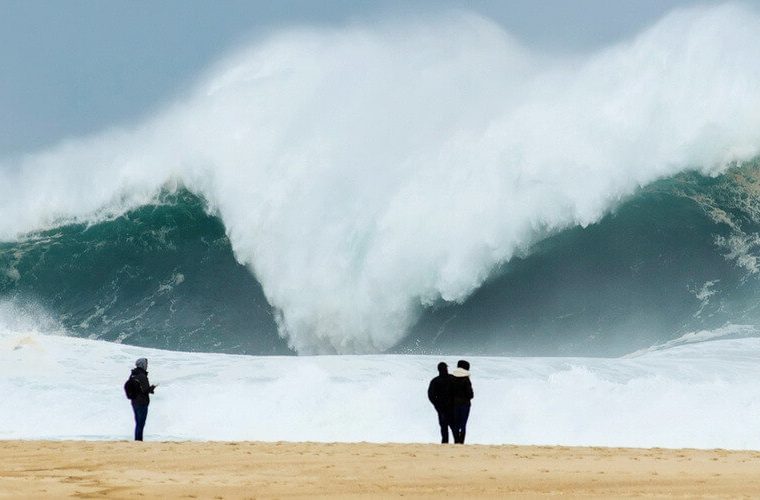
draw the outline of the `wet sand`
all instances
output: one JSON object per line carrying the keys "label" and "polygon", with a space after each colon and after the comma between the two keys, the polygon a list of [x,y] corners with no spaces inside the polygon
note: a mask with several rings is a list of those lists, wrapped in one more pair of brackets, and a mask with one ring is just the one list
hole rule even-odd
{"label": "wet sand", "polygon": [[7,498],[132,498],[139,496],[150,498],[385,498],[389,497],[424,498],[447,496],[454,498],[492,498],[508,496],[535,497],[561,495],[586,498],[665,497],[760,497],[760,452],[754,451],[582,448],[525,446],[348,444],[228,442],[184,442],[0,441],[0,497]]}

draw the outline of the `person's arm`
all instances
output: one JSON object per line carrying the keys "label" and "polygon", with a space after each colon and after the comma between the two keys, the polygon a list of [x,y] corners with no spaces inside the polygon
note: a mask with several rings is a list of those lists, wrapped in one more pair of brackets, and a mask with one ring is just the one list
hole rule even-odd
{"label": "person's arm", "polygon": [[142,394],[150,394],[154,392],[155,386],[150,385],[147,375],[142,374],[136,377],[140,385],[140,390]]}
{"label": "person's arm", "polygon": [[435,408],[436,405],[436,400],[433,381],[431,381],[428,388],[428,398],[431,403]]}
{"label": "person's arm", "polygon": [[469,399],[473,399],[474,397],[474,392],[472,386],[471,381],[468,376],[467,379],[467,383]]}

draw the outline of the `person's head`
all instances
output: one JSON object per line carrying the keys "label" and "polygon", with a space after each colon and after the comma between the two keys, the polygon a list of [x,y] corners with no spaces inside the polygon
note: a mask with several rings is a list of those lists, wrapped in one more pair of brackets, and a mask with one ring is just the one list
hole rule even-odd
{"label": "person's head", "polygon": [[437,366],[437,367],[439,374],[443,375],[448,373],[447,368],[447,364],[444,362],[440,362]]}
{"label": "person's head", "polygon": [[147,371],[148,364],[148,360],[145,358],[138,358],[135,363],[136,367],[140,368]]}
{"label": "person's head", "polygon": [[459,360],[457,363],[457,367],[469,371],[470,367],[470,365],[468,361],[464,360]]}

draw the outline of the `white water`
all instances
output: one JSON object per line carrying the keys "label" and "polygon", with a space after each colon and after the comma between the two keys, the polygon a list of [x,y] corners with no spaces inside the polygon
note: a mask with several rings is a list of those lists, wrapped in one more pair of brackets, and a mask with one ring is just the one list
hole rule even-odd
{"label": "white water", "polygon": [[[224,440],[384,442],[437,442],[438,436],[436,414],[426,399],[427,384],[441,358],[455,364],[455,357],[380,356],[258,357],[159,351],[85,339],[37,333],[34,329],[0,330],[0,363],[7,370],[0,383],[5,403],[0,408],[0,439],[130,439],[133,427],[131,408],[121,389],[137,357],[148,356],[151,382],[160,384],[152,400],[146,430],[146,440]],[[470,357],[475,395],[468,430],[468,442],[496,444],[539,444],[760,449],[760,339],[750,338],[691,344],[627,359],[535,358]]]}
{"label": "white water", "polygon": [[731,161],[749,159],[760,151],[760,15],[749,8],[732,5],[678,11],[632,39],[593,54],[556,57],[532,52],[489,21],[461,13],[410,22],[285,31],[225,59],[191,92],[134,127],[69,141],[49,150],[0,162],[0,239],[13,239],[23,232],[77,218],[89,220],[146,202],[166,183],[180,182],[207,197],[225,224],[237,257],[256,274],[270,303],[279,311],[280,331],[300,353],[368,353],[382,351],[401,339],[423,305],[439,300],[462,301],[480,285],[494,268],[548,233],[576,224],[591,224],[640,186],[691,167],[717,174]]}

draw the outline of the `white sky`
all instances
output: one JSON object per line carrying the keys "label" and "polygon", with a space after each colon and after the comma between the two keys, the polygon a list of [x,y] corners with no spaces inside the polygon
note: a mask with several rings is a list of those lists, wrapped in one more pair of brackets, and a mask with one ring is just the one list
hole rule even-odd
{"label": "white sky", "polygon": [[442,10],[457,8],[473,11],[498,22],[526,44],[550,51],[588,51],[632,35],[674,8],[696,3],[690,0],[385,0],[289,0],[285,1],[225,0],[104,1],[90,0],[0,0],[0,157],[31,152],[68,137],[91,133],[116,124],[129,124],[155,109],[194,82],[195,76],[216,59],[243,42],[284,26],[299,24],[338,25],[353,21],[368,22],[383,17],[423,18]]}

